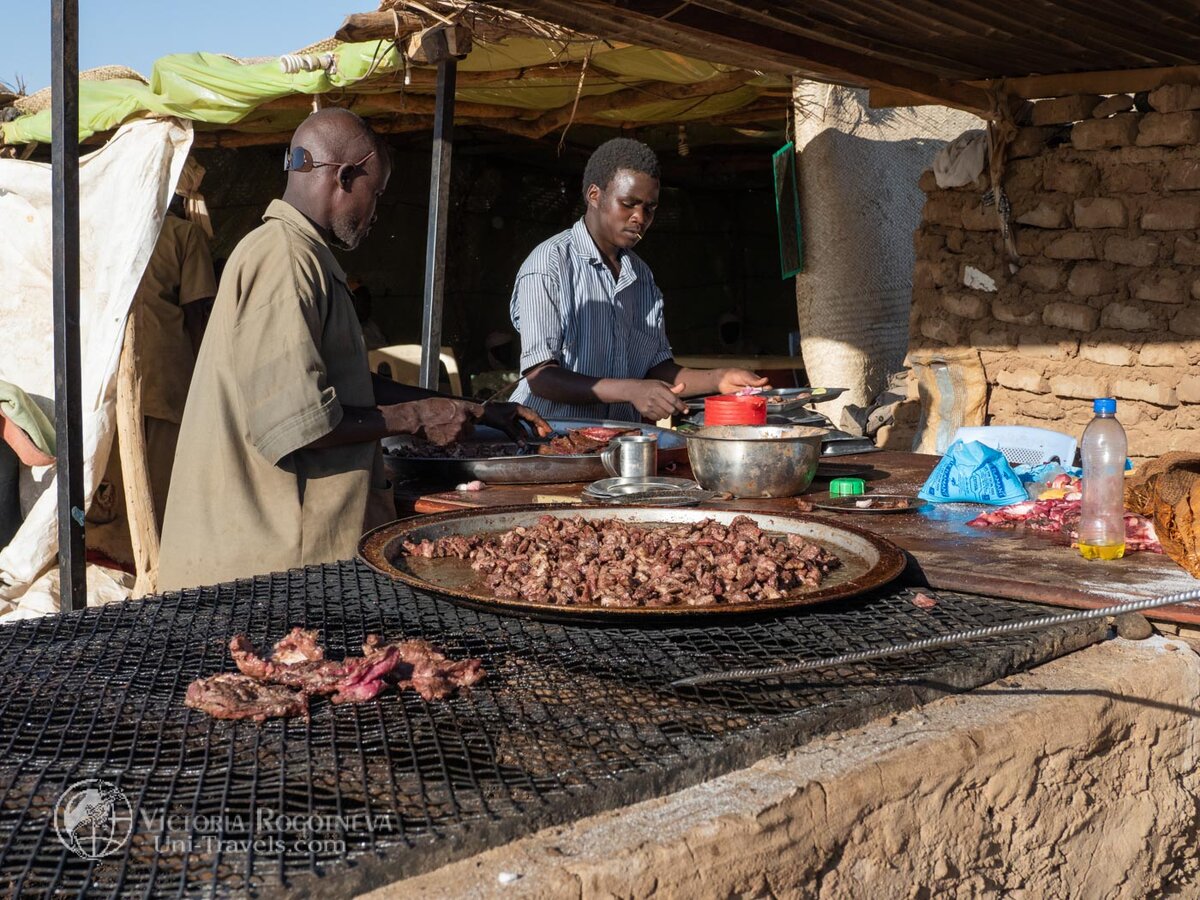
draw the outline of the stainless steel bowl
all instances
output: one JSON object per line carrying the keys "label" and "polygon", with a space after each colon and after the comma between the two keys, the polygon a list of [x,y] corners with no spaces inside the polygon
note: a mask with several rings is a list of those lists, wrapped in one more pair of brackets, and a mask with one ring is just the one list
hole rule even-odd
{"label": "stainless steel bowl", "polygon": [[710,426],[686,434],[688,454],[695,479],[704,489],[729,493],[740,498],[773,498],[794,496],[801,493],[811,484],[817,469],[826,430],[814,427],[765,425],[761,426]]}

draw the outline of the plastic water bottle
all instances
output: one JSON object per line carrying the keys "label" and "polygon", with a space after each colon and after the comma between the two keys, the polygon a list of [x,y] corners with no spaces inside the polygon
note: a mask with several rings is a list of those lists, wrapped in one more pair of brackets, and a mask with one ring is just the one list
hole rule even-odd
{"label": "plastic water bottle", "polygon": [[1116,401],[1112,398],[1095,399],[1093,405],[1095,416],[1084,432],[1082,443],[1082,504],[1078,540],[1081,555],[1087,559],[1113,560],[1123,557],[1125,548],[1124,506],[1124,475],[1127,452],[1127,437],[1116,417]]}

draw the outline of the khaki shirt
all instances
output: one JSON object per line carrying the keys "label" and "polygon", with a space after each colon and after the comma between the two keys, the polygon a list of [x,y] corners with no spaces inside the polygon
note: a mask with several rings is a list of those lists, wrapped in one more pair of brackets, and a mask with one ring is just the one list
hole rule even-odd
{"label": "khaki shirt", "polygon": [[375,404],[367,356],[343,270],[314,226],[292,206],[278,199],[269,205],[262,225],[242,240],[230,256],[196,365],[180,435],[162,536],[159,589],[178,589],[352,557],[363,529],[370,488],[387,486],[378,442],[314,449],[301,449],[333,430],[343,417],[343,406],[367,407]]}
{"label": "khaki shirt", "polygon": [[178,424],[182,419],[194,362],[192,345],[184,323],[183,306],[193,301],[215,297],[217,286],[206,236],[200,227],[184,219],[168,214],[135,295],[132,310],[136,318],[139,352],[143,374],[141,388],[143,414]]}

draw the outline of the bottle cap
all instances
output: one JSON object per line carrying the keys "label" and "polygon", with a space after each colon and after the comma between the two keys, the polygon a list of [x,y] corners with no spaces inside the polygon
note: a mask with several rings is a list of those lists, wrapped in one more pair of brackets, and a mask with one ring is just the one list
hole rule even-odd
{"label": "bottle cap", "polygon": [[1097,414],[1115,414],[1117,406],[1115,398],[1098,398],[1093,401],[1093,411]]}
{"label": "bottle cap", "polygon": [[831,497],[855,496],[865,494],[865,481],[860,478],[843,477],[833,479],[830,483],[830,493]]}

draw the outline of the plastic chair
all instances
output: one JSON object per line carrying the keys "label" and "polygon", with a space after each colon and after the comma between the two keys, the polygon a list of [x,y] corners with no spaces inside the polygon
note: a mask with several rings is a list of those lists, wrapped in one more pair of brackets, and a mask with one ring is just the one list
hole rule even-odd
{"label": "plastic chair", "polygon": [[[373,372],[385,375],[400,383],[417,386],[419,380],[422,346],[415,344],[404,344],[385,347],[369,351],[368,355],[370,367]],[[446,371],[452,393],[457,396],[463,396],[462,382],[453,349],[448,346],[442,346],[440,352],[440,362]]]}
{"label": "plastic chair", "polygon": [[977,441],[1000,452],[1010,464],[1035,466],[1056,459],[1064,466],[1073,466],[1077,445],[1076,438],[1052,430],[1025,426],[979,426],[975,427],[960,427],[951,441]]}

